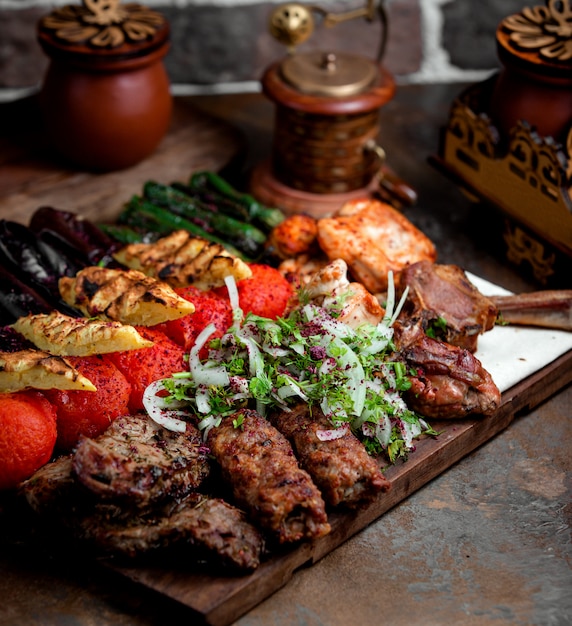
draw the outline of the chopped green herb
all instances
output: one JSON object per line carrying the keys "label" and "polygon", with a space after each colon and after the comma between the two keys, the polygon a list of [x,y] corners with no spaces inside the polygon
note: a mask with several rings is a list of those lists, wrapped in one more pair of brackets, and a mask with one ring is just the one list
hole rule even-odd
{"label": "chopped green herb", "polygon": [[425,331],[428,337],[434,338],[438,338],[443,337],[446,331],[447,325],[446,319],[440,316],[430,321]]}
{"label": "chopped green herb", "polygon": [[[287,317],[272,320],[250,314],[245,317],[240,309],[235,285],[231,280],[227,284],[234,312],[233,324],[224,336],[208,342],[215,326],[208,326],[199,336],[191,352],[188,373],[176,375],[163,381],[163,388],[177,405],[186,404],[187,409],[199,417],[199,428],[206,432],[217,425],[223,417],[245,407],[255,408],[262,416],[271,410],[287,410],[296,403],[305,402],[311,407],[317,406],[330,419],[333,428],[347,422],[371,454],[385,454],[391,462],[404,457],[414,448],[413,441],[423,434],[436,434],[421,417],[409,410],[401,394],[411,386],[407,365],[395,360],[392,325],[396,315],[392,296],[386,317],[378,325],[366,324],[353,328],[339,320],[339,300],[331,307],[318,305],[308,299]],[[208,346],[208,359],[199,360],[198,355],[203,346]],[[240,417],[232,423],[240,428]]]}

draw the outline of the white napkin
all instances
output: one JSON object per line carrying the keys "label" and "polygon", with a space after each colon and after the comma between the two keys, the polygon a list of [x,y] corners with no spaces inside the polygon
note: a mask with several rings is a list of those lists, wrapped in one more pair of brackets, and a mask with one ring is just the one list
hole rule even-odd
{"label": "white napkin", "polygon": [[[541,369],[572,348],[572,332],[506,325],[508,326],[497,326],[479,337],[476,356],[491,375],[501,393]],[[485,295],[507,295],[511,293],[505,289],[467,272],[468,279]]]}

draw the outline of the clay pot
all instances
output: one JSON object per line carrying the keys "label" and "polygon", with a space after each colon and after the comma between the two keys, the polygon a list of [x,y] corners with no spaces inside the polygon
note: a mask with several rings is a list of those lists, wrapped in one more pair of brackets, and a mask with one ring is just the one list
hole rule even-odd
{"label": "clay pot", "polygon": [[500,130],[507,136],[519,121],[526,121],[540,136],[551,137],[565,145],[567,133],[572,123],[572,67],[570,60],[566,62],[544,59],[535,51],[517,49],[512,43],[508,34],[501,23],[497,31],[497,42],[498,56],[504,66],[496,80],[491,99],[491,117]]}
{"label": "clay pot", "polygon": [[163,62],[169,47],[169,25],[165,22],[152,37],[136,44],[126,43],[116,48],[95,49],[87,45],[76,45],[58,40],[52,31],[45,29],[40,21],[38,29],[38,39],[50,62],[39,96],[40,107],[48,135],[54,148],[64,157],[76,165],[90,170],[107,171],[122,169],[138,163],[153,152],[164,136],[170,124],[172,105],[169,80]]}

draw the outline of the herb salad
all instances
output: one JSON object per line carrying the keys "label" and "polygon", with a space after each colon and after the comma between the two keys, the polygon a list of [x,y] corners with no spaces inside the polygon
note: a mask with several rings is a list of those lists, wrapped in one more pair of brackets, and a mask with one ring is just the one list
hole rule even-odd
{"label": "herb salad", "polygon": [[[290,406],[301,401],[320,408],[331,422],[331,429],[317,431],[321,440],[335,439],[351,429],[361,440],[370,454],[385,454],[390,462],[403,458],[414,448],[414,440],[422,434],[436,434],[422,417],[409,410],[401,395],[410,385],[405,364],[394,359],[393,324],[406,296],[396,306],[393,284],[390,280],[384,319],[378,324],[363,323],[355,329],[339,319],[344,296],[327,298],[319,305],[300,294],[300,306],[287,315],[274,320],[250,314],[244,316],[238,301],[238,293],[233,278],[226,280],[233,312],[233,324],[222,337],[208,341],[216,328],[211,323],[198,337],[189,355],[189,369],[153,383],[145,390],[144,405],[151,418],[168,430],[185,431],[185,417],[194,416],[205,435],[220,424],[222,419],[245,407],[255,408],[263,417],[270,411],[288,411]],[[208,346],[208,358],[202,361],[198,355],[204,346]]]}

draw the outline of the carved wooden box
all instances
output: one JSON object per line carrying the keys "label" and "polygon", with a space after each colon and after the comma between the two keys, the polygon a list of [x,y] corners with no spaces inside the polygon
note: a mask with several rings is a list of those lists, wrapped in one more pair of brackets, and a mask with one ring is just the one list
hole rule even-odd
{"label": "carved wooden box", "polygon": [[572,1],[556,2],[549,0],[546,7],[535,7],[503,21],[497,31],[499,54],[505,68],[493,77],[462,92],[452,104],[447,125],[442,130],[438,155],[432,161],[473,198],[491,209],[501,230],[506,258],[534,277],[538,283],[570,288],[572,282],[572,31],[566,27],[566,16],[572,15]]}

